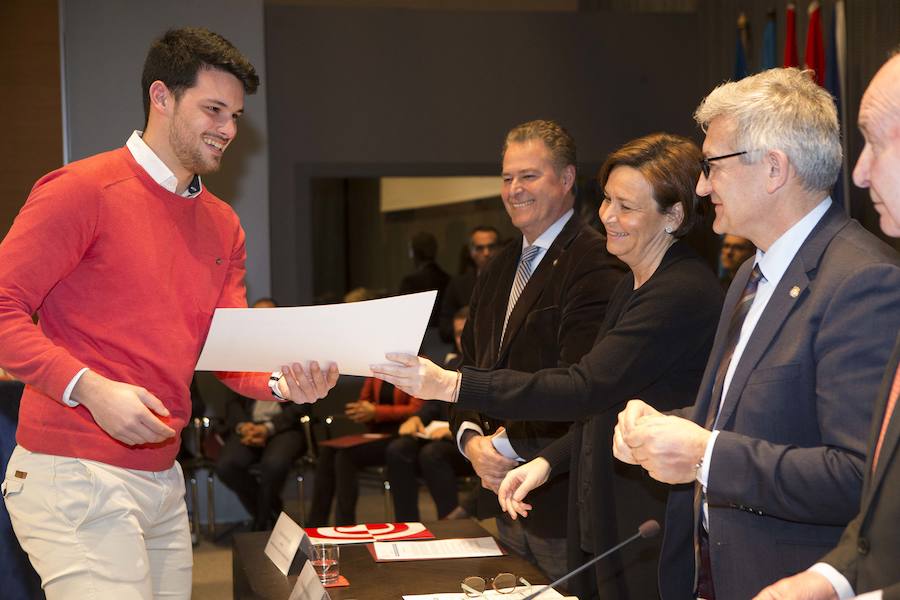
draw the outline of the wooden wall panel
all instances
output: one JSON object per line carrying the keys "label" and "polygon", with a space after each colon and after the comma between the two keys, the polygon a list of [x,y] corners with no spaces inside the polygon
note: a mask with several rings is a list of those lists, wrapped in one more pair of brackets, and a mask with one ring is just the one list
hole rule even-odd
{"label": "wooden wall panel", "polygon": [[4,0],[0,5],[0,112],[3,117],[3,138],[0,144],[0,238],[4,237],[36,178],[62,165],[62,138],[58,19],[57,0]]}

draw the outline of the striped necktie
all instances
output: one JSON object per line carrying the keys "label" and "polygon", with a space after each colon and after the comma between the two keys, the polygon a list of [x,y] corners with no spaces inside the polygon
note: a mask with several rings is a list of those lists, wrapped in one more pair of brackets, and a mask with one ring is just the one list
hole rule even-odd
{"label": "striped necktie", "polygon": [[[724,380],[737,345],[744,322],[755,297],[762,274],[758,264],[755,264],[730,321],[727,333],[725,349],[717,369],[707,414],[704,426],[707,430],[712,430],[717,422],[724,384]],[[696,590],[699,579],[700,559],[700,528],[704,527],[701,513],[705,495],[699,482],[694,482],[693,512],[695,520],[694,537],[695,572],[694,589]]]}
{"label": "striped necktie", "polygon": [[521,293],[526,285],[532,273],[532,262],[541,248],[532,244],[523,249],[511,290],[503,327],[500,344],[501,348],[509,318]]}
{"label": "striped necktie", "polygon": [[721,402],[725,378],[738,342],[744,322],[755,297],[762,274],[758,264],[755,264],[730,321],[726,339],[725,349],[717,369],[709,407],[704,427],[710,430],[715,426]]}

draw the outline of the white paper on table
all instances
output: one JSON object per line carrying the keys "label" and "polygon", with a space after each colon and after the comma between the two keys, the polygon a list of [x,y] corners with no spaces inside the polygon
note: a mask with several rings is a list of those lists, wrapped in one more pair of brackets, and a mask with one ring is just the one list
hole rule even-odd
{"label": "white paper on table", "polygon": [[[504,594],[499,593],[492,589],[485,591],[481,597],[485,599],[506,600],[520,600],[529,594],[538,590],[541,586],[535,585],[529,590],[523,588],[512,593]],[[402,595],[403,600],[469,600],[465,593],[438,593],[428,594]],[[576,597],[565,597],[551,587],[537,595],[535,600],[549,600],[553,599],[578,600]]]}
{"label": "white paper on table", "polygon": [[218,308],[214,313],[209,333],[195,370],[269,372],[277,370],[283,365],[298,362],[302,364],[315,360],[323,367],[335,362],[343,375],[371,376],[369,365],[386,362],[385,352],[418,353],[437,294],[436,290],[361,302],[315,306],[256,309]]}
{"label": "white paper on table", "polygon": [[316,574],[313,565],[307,560],[296,581],[288,600],[330,600],[330,597]]}
{"label": "white paper on table", "polygon": [[419,560],[499,556],[503,555],[493,537],[487,537],[404,542],[373,542],[373,548],[377,560]]}
{"label": "white paper on table", "polygon": [[422,432],[418,432],[413,435],[425,439],[430,439],[433,432],[439,429],[444,428],[449,428],[449,422],[445,421],[433,420],[426,426]]}
{"label": "white paper on table", "polygon": [[299,547],[306,540],[305,546],[309,547],[309,539],[304,529],[297,524],[285,513],[281,512],[264,550],[265,554],[283,574],[287,575]]}

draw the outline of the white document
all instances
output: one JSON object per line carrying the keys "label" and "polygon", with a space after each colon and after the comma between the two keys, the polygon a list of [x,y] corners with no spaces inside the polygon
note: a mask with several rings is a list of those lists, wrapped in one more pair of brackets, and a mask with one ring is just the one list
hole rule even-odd
{"label": "white document", "polygon": [[451,539],[424,541],[400,542],[377,542],[373,543],[376,560],[419,560],[474,557],[502,556],[503,554],[492,537]]}
{"label": "white document", "polygon": [[433,420],[426,426],[423,431],[413,435],[425,439],[430,439],[433,432],[439,429],[444,428],[449,428],[449,422],[445,421]]}
{"label": "white document", "polygon": [[418,353],[436,297],[436,290],[369,301],[317,306],[258,309],[217,308],[214,314],[209,333],[197,364],[196,370],[268,372],[278,370],[282,365],[298,362],[302,364],[315,360],[324,368],[335,362],[343,375],[371,376],[369,365],[386,362],[385,352]]}
{"label": "white document", "polygon": [[297,579],[288,600],[330,600],[330,597],[315,572],[313,565],[307,560]]}
{"label": "white document", "polygon": [[275,526],[265,548],[264,553],[284,575],[287,575],[298,549],[305,540],[305,548],[309,548],[310,542],[306,532],[287,515],[283,511],[279,516]]}

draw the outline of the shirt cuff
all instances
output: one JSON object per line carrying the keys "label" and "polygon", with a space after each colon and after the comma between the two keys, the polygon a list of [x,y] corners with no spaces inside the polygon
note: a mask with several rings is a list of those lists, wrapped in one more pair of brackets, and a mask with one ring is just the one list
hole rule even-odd
{"label": "shirt cuff", "polygon": [[[835,590],[841,600],[848,600],[855,597],[855,593],[849,581],[836,569],[831,564],[820,562],[807,569],[826,578]],[[880,592],[878,597],[880,598]]]}
{"label": "shirt cuff", "polygon": [[500,454],[506,458],[520,462],[525,462],[525,460],[519,456],[512,446],[507,434],[505,429],[498,434],[492,436],[491,441],[493,446]]}
{"label": "shirt cuff", "polygon": [[471,430],[475,432],[479,435],[484,435],[483,429],[475,423],[469,421],[465,421],[460,426],[456,438],[458,448],[461,454],[468,459],[461,442],[463,435],[466,431]]}
{"label": "shirt cuff", "polygon": [[272,421],[270,420],[263,423],[266,427],[268,432],[269,437],[270,436],[274,435],[275,431],[275,427]]}
{"label": "shirt cuff", "polygon": [[71,399],[70,397],[75,387],[82,376],[89,369],[85,367],[80,369],[70,381],[63,393],[62,402],[69,407],[76,407],[80,405],[80,403]]}
{"label": "shirt cuff", "polygon": [[711,432],[702,460],[702,463],[697,472],[696,479],[702,486],[705,491],[708,486],[709,473],[713,448],[718,435],[720,431],[716,430]]}

